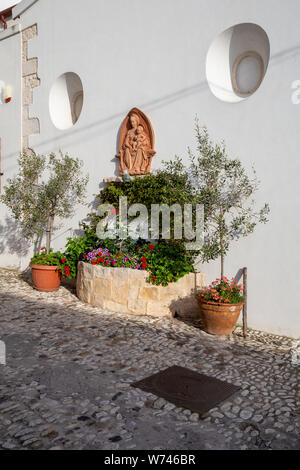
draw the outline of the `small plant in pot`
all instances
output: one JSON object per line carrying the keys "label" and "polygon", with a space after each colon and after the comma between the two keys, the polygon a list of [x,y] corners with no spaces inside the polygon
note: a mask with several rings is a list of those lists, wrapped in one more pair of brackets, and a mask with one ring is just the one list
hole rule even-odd
{"label": "small plant in pot", "polygon": [[50,249],[50,253],[47,253],[45,247],[41,247],[41,254],[35,254],[31,260],[30,264],[32,272],[32,278],[34,286],[37,290],[49,292],[58,290],[60,286],[61,278],[63,276],[69,276],[70,272],[70,268],[67,264],[67,260],[62,253],[58,252],[54,252]]}
{"label": "small plant in pot", "polygon": [[230,282],[225,276],[221,279],[217,279],[207,288],[201,291],[201,293],[196,297],[200,308],[205,329],[208,333],[220,335],[226,335],[231,334],[235,326],[244,303],[243,290],[243,286],[236,283],[236,282],[233,278]]}
{"label": "small plant in pot", "polygon": [[[51,241],[55,229],[54,224],[56,219],[70,218],[74,213],[77,202],[82,204],[88,177],[81,174],[82,161],[61,152],[57,157],[53,152],[48,156],[38,155],[33,152],[23,152],[20,156],[18,161],[19,167],[18,174],[12,179],[8,179],[7,184],[4,188],[4,193],[0,199],[9,209],[13,217],[17,220],[25,238],[33,243],[35,256],[31,259],[31,264],[34,284],[37,289],[45,291],[51,291],[57,289],[57,284],[60,279],[61,273],[67,277],[68,272],[63,265],[64,256],[60,252],[54,253],[51,249]],[[46,246],[37,255],[44,235],[46,235]],[[50,279],[50,273],[56,278],[47,285],[46,278]],[[38,277],[44,279],[39,283]]]}
{"label": "small plant in pot", "polygon": [[[201,261],[206,262],[220,258],[220,280],[215,283],[197,296],[203,321],[207,324],[206,316],[208,311],[214,315],[214,327],[209,327],[210,332],[216,334],[227,334],[231,333],[235,324],[222,330],[221,326],[223,315],[231,316],[237,320],[243,303],[243,298],[239,291],[239,286],[228,282],[224,275],[224,267],[225,257],[233,240],[237,240],[241,237],[245,237],[252,233],[258,223],[266,223],[269,210],[267,203],[259,211],[255,210],[255,203],[253,196],[259,186],[254,168],[252,176],[248,175],[240,160],[228,158],[224,142],[215,145],[210,139],[206,128],[200,128],[196,119],[196,131],[198,155],[194,156],[189,150],[191,164],[189,170],[189,177],[198,196],[198,203],[204,205],[204,242],[200,252]],[[218,318],[221,323],[217,325]],[[236,315],[232,315],[235,311]]]}

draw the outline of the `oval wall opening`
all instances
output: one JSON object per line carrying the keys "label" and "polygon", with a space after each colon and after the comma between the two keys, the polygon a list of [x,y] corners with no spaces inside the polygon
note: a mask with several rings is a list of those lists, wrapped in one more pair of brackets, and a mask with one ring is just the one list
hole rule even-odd
{"label": "oval wall opening", "polygon": [[57,78],[54,83],[50,91],[49,102],[49,110],[52,122],[57,129],[63,130],[71,128],[78,120],[82,110],[83,102],[83,86],[80,77],[75,73],[71,72],[67,72]]}
{"label": "oval wall opening", "polygon": [[251,23],[241,23],[226,30],[216,37],[209,49],[206,60],[206,75],[209,86],[213,94],[222,101],[234,103],[242,101],[250,97],[258,89],[262,82],[266,73],[268,67],[270,55],[270,45],[268,37],[265,31],[258,25]]}

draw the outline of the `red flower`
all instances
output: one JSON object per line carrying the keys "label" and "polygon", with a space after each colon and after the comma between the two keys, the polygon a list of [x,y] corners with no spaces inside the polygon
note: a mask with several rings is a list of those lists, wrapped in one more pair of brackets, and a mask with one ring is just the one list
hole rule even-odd
{"label": "red flower", "polygon": [[64,258],[62,258],[61,261],[63,264],[66,263],[66,259]]}
{"label": "red flower", "polygon": [[41,251],[45,250],[45,247],[43,247],[42,246]]}
{"label": "red flower", "polygon": [[153,276],[152,279],[155,280],[157,278]]}
{"label": "red flower", "polygon": [[146,262],[147,260],[144,256],[143,258],[142,256],[141,261]]}
{"label": "red flower", "polygon": [[142,269],[144,269],[148,266],[147,265],[146,263],[142,263]]}
{"label": "red flower", "polygon": [[138,251],[140,248],[140,246],[138,244],[137,247]]}
{"label": "red flower", "polygon": [[96,265],[96,262],[94,261],[92,261],[92,265]]}
{"label": "red flower", "polygon": [[153,250],[154,249],[154,245],[150,244],[152,245],[149,245],[148,249],[149,247],[149,250]]}

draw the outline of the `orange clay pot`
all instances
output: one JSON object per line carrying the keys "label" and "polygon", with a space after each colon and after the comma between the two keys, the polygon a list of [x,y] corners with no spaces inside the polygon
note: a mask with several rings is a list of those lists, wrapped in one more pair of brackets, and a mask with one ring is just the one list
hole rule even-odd
{"label": "orange clay pot", "polygon": [[60,286],[61,278],[61,272],[57,270],[59,268],[56,266],[49,266],[35,265],[31,265],[32,273],[32,277],[34,288],[39,291],[50,292],[58,290]]}
{"label": "orange clay pot", "polygon": [[204,326],[206,332],[216,335],[228,335],[232,333],[235,326],[238,320],[242,307],[245,303],[229,304],[219,304],[219,303],[202,300],[201,296],[196,296]]}

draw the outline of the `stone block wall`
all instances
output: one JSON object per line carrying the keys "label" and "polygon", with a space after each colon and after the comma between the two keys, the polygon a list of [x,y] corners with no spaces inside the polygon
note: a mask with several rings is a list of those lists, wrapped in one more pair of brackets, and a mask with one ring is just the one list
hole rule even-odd
{"label": "stone block wall", "polygon": [[148,281],[148,272],[124,268],[112,268],[97,266],[79,261],[76,287],[77,295],[79,299],[94,306],[100,307],[110,311],[139,315],[147,315],[159,317],[169,317],[175,314],[185,314],[192,315],[197,314],[198,310],[197,303],[194,297],[196,291],[206,285],[206,276],[202,273],[191,273],[178,280],[176,283],[170,283],[167,287],[151,285]]}
{"label": "stone block wall", "polygon": [[22,31],[22,149],[28,151],[29,147],[29,139],[30,135],[40,134],[40,126],[39,119],[35,117],[30,117],[29,107],[33,102],[33,89],[41,84],[38,75],[38,58],[28,58],[28,41],[38,36],[37,27],[36,24]]}

